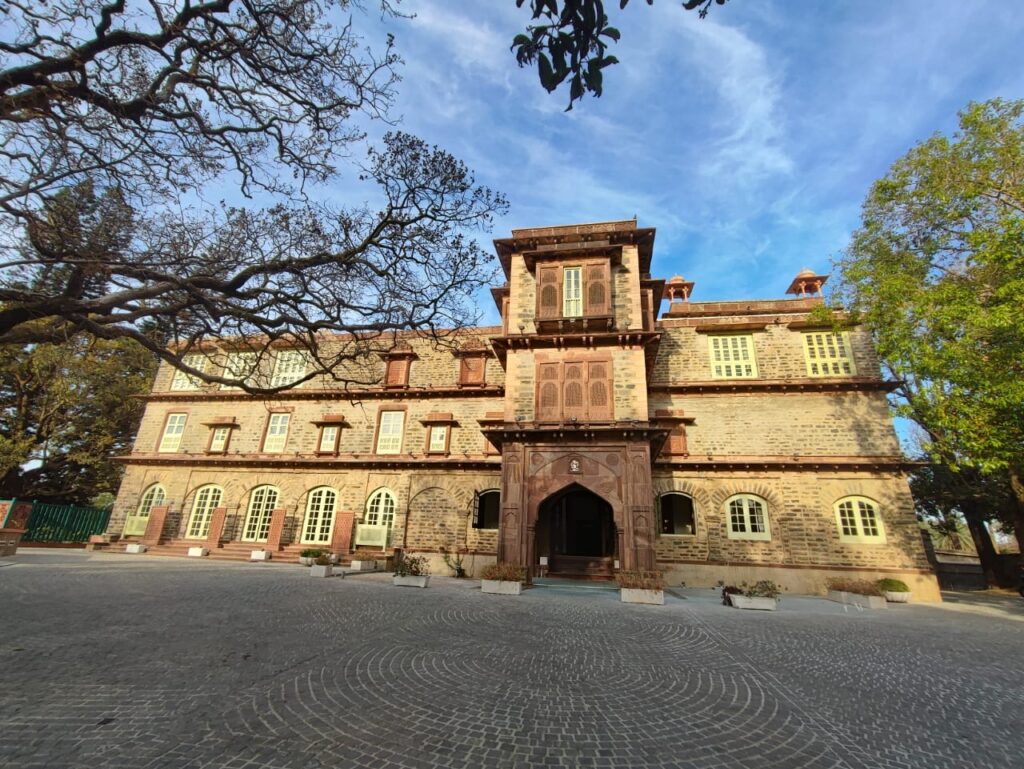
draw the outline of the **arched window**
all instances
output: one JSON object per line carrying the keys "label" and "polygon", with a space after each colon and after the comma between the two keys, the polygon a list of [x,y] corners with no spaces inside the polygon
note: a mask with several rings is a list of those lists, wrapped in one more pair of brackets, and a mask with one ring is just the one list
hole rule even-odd
{"label": "arched window", "polygon": [[388,541],[390,540],[397,505],[394,496],[391,491],[386,488],[381,488],[372,493],[367,502],[365,518],[365,524],[372,526],[386,526]]}
{"label": "arched window", "polygon": [[151,510],[163,504],[166,498],[165,489],[159,484],[153,484],[146,489],[141,496],[139,504],[134,513],[127,517],[124,530],[124,535],[140,535],[145,534]]}
{"label": "arched window", "polygon": [[186,538],[205,539],[208,535],[213,510],[219,506],[222,500],[223,492],[221,488],[215,485],[207,485],[201,487],[196,491],[190,516],[186,531]]}
{"label": "arched window", "polygon": [[835,512],[840,540],[844,542],[865,543],[885,543],[885,535],[877,503],[865,497],[850,496],[842,498],[835,503]]}
{"label": "arched window", "polygon": [[729,539],[764,540],[771,540],[768,513],[768,504],[763,498],[749,494],[740,494],[732,497],[725,502],[725,509],[728,535]]}
{"label": "arched window", "polygon": [[243,530],[242,541],[265,541],[268,537],[270,528],[272,511],[277,507],[279,498],[279,491],[275,486],[266,485],[257,487],[251,492],[246,520]]}
{"label": "arched window", "polygon": [[660,510],[660,532],[664,535],[692,535],[696,533],[694,504],[692,498],[682,493],[666,493],[659,498]]}
{"label": "arched window", "polygon": [[310,491],[307,497],[306,512],[302,538],[302,542],[308,544],[330,544],[337,501],[337,492],[328,487],[319,487]]}
{"label": "arched window", "polygon": [[473,527],[479,529],[498,529],[500,518],[500,492],[496,490],[488,490],[478,494]]}

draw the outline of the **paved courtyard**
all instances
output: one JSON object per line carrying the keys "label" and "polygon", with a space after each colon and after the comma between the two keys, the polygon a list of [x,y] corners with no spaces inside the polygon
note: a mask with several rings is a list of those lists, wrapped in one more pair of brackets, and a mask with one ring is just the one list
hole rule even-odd
{"label": "paved courtyard", "polygon": [[489,767],[862,767],[867,768],[1024,767],[1024,616],[1010,600],[990,606],[902,606],[874,612],[858,611],[816,599],[787,597],[775,614],[732,610],[717,605],[710,591],[685,591],[660,607],[621,605],[614,592],[534,589],[517,598],[481,595],[475,582],[434,578],[430,589],[394,588],[382,574],[314,580],[300,567],[26,550],[0,563],[0,767],[199,767],[473,769]]}

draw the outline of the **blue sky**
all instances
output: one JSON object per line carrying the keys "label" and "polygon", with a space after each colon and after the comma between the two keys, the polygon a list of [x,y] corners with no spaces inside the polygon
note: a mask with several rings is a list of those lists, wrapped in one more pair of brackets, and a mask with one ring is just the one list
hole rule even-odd
{"label": "blue sky", "polygon": [[[614,0],[605,3],[623,39],[612,51],[623,63],[606,70],[604,97],[587,99],[566,114],[566,92],[549,95],[540,87],[534,71],[518,69],[508,45],[530,15],[511,0],[405,0],[401,7],[416,18],[386,22],[405,61],[395,110],[401,128],[452,151],[474,170],[478,181],[507,193],[512,207],[485,241],[519,227],[637,217],[641,225],[658,228],[652,273],[663,278],[679,272],[696,283],[695,300],[781,296],[791,277],[804,266],[826,271],[857,225],[860,205],[871,183],[913,145],[935,132],[955,129],[957,111],[972,100],[1024,97],[1024,18],[1018,3],[944,0],[877,2],[732,0],[700,20],[674,0],[634,1],[622,12]],[[371,45],[383,34],[364,19],[357,21]],[[334,190],[341,199],[360,194],[342,184]],[[488,297],[480,297],[488,321],[496,320]]]}

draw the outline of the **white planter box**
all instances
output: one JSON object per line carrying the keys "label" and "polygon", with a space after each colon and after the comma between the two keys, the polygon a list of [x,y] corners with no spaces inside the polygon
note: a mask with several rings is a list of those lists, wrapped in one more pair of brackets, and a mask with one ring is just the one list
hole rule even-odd
{"label": "white planter box", "polygon": [[201,547],[188,547],[187,557],[203,557],[209,554],[209,550],[208,549]]}
{"label": "white planter box", "polygon": [[620,602],[659,605],[664,605],[664,590],[635,589],[623,588],[620,591]]}
{"label": "white planter box", "polygon": [[266,561],[270,560],[272,555],[270,551],[262,550],[253,550],[250,554],[250,561]]}
{"label": "white planter box", "polygon": [[773,611],[777,609],[777,599],[765,597],[749,597],[733,593],[730,597],[730,601],[733,607],[741,609],[747,609]]}
{"label": "white planter box", "polygon": [[522,591],[522,583],[517,581],[495,580],[487,580],[481,580],[481,591],[485,593],[505,595],[520,595]]}
{"label": "white planter box", "polygon": [[299,564],[303,566],[311,566],[315,563],[315,558],[311,557],[306,557],[300,556],[298,560]]}
{"label": "white planter box", "polygon": [[141,554],[146,552],[147,546],[143,544],[132,543],[125,546],[125,553],[136,554]]}
{"label": "white planter box", "polygon": [[856,606],[862,608],[869,608],[874,609],[886,607],[886,599],[882,596],[867,596],[859,594],[842,591],[829,591],[827,599],[844,604]]}
{"label": "white planter box", "polygon": [[310,569],[310,573],[312,577],[331,577],[333,574],[333,565],[319,565],[313,564]]}
{"label": "white planter box", "polygon": [[883,595],[886,601],[896,603],[908,603],[911,596],[911,592],[905,592],[883,591]]}
{"label": "white planter box", "polygon": [[352,560],[350,568],[354,570],[374,570],[378,568],[378,562],[375,560]]}
{"label": "white planter box", "polygon": [[425,588],[428,586],[429,576],[401,576],[395,575],[393,578],[393,584],[397,586],[407,586]]}

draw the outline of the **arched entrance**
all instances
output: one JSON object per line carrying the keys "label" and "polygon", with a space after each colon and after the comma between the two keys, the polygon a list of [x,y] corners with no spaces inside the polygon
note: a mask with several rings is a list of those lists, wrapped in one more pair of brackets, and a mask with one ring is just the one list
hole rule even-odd
{"label": "arched entrance", "polygon": [[617,541],[616,528],[611,505],[598,495],[579,485],[573,484],[545,500],[539,507],[536,529],[535,554],[540,558],[547,558],[549,574],[554,575],[599,578],[611,576]]}

